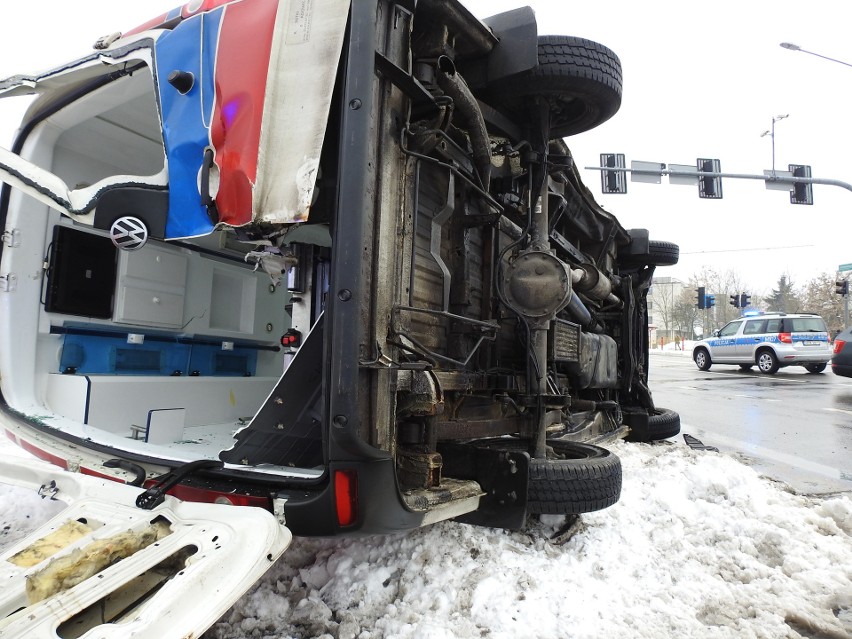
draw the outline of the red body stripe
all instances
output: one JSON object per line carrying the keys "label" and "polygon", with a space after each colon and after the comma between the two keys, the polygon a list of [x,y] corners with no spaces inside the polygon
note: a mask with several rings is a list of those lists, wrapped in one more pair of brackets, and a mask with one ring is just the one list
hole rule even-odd
{"label": "red body stripe", "polygon": [[216,95],[210,138],[216,153],[216,162],[220,169],[220,184],[216,201],[220,221],[237,227],[252,221],[253,188],[256,182],[258,157],[264,102],[276,14],[279,4],[277,0],[251,0],[226,6],[217,51],[215,75]]}
{"label": "red body stripe", "polygon": [[128,31],[122,32],[122,37],[126,37],[132,35],[140,33],[144,31],[160,27],[168,21],[168,13],[165,13],[138,26]]}
{"label": "red body stripe", "polygon": [[66,460],[39,448],[30,443],[22,439],[18,441],[21,448],[22,448],[36,457],[66,470],[69,468]]}

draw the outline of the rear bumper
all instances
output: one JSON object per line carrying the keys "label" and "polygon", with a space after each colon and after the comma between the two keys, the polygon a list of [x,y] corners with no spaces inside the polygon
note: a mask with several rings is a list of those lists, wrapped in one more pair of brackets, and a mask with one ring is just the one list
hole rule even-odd
{"label": "rear bumper", "polygon": [[[312,482],[300,481],[242,470],[223,469],[198,471],[167,492],[183,500],[205,502],[224,499],[237,505],[256,505],[273,511],[273,501],[282,506],[287,525],[297,536],[322,536],[383,534],[416,529],[433,520],[457,514],[411,510],[404,502],[397,486],[394,462],[391,458],[329,462],[323,476]],[[0,433],[34,456],[61,468],[118,482],[129,481],[128,473],[105,468],[104,461],[115,458],[127,458],[119,451],[66,435],[62,436],[59,430],[38,424],[0,404]],[[352,501],[355,517],[346,525],[341,525],[339,500],[333,479],[337,470],[352,473],[355,479]],[[174,468],[165,460],[135,457],[130,460],[149,478],[170,472]]]}
{"label": "rear bumper", "polygon": [[832,372],[836,375],[846,377],[852,377],[852,362],[848,363],[837,363],[831,362],[831,368]]}
{"label": "rear bumper", "polygon": [[[831,359],[833,354],[831,346],[802,346],[784,345],[780,347],[776,344],[774,350],[780,364],[783,365],[793,364],[791,365],[828,363]],[[756,356],[757,350],[754,351]]]}
{"label": "rear bumper", "polygon": [[780,364],[807,364],[828,363],[831,358],[831,353],[815,354],[808,353],[798,354],[789,354],[779,353],[778,357]]}

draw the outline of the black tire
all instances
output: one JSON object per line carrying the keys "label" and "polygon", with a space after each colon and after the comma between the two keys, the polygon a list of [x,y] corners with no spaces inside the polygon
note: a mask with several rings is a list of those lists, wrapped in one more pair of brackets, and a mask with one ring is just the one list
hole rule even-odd
{"label": "black tire", "polygon": [[780,366],[777,357],[773,351],[769,349],[764,349],[758,352],[756,359],[757,366],[761,373],[767,374],[769,375],[774,374],[779,370]]}
{"label": "black tire", "polygon": [[650,240],[648,242],[648,252],[645,254],[632,254],[624,255],[621,259],[621,264],[628,267],[633,266],[666,266],[678,264],[679,258],[679,245],[669,242]]}
{"label": "black tire", "polygon": [[487,101],[516,118],[527,121],[532,112],[528,98],[540,96],[547,99],[550,105],[550,139],[562,138],[590,130],[611,118],[620,109],[622,94],[622,67],[618,56],[608,48],[596,42],[571,36],[539,36],[538,41],[538,67],[495,83],[486,90]]}
{"label": "black tire", "polygon": [[807,371],[814,374],[822,373],[825,369],[827,365],[824,363],[819,363],[817,364],[807,364],[804,366]]}
{"label": "black tire", "polygon": [[742,371],[749,371],[753,368],[753,364],[740,364],[739,367]]}
{"label": "black tire", "polygon": [[712,365],[712,361],[709,352],[704,348],[697,348],[693,354],[693,359],[700,370],[705,371],[709,370]]}
{"label": "black tire", "polygon": [[[580,514],[604,509],[616,503],[620,497],[622,482],[622,471],[620,459],[606,448],[584,443],[555,440],[548,440],[549,449],[547,459],[535,458],[530,459],[527,504],[527,512],[531,514]],[[529,450],[527,440],[501,438],[479,442],[474,445],[507,450]]]}
{"label": "black tire", "polygon": [[659,266],[674,265],[678,263],[679,259],[679,245],[669,242],[649,240],[649,249],[648,260],[650,264]]}
{"label": "black tire", "polygon": [[680,418],[678,413],[672,410],[658,407],[655,411],[651,412],[648,417],[647,427],[634,424],[630,424],[630,430],[626,438],[627,441],[636,442],[652,442],[670,438],[680,434]]}

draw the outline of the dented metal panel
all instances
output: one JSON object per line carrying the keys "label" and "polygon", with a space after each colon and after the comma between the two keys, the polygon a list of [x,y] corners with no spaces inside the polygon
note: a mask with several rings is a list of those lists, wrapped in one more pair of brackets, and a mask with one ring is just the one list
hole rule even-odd
{"label": "dented metal panel", "polygon": [[[307,221],[309,215],[315,184],[349,12],[350,0],[304,0],[282,4],[275,26],[272,47],[272,56],[264,104],[263,128],[261,132],[257,176],[256,194],[253,211],[254,218],[263,222],[278,223]],[[356,111],[360,106],[356,100],[345,106]]]}
{"label": "dented metal panel", "polygon": [[[158,89],[163,109],[163,133],[169,163],[170,211],[166,235],[170,239],[208,234],[218,224],[241,227],[254,221],[284,223],[308,220],[347,17],[349,0],[313,0],[309,2],[280,2],[276,0],[245,0],[241,2],[206,2],[196,15],[184,19],[156,42]],[[169,74],[177,70],[193,73],[196,83],[183,95],[169,84]],[[212,150],[212,159],[204,154]]]}
{"label": "dented metal panel", "polygon": [[[170,191],[165,240],[207,235],[219,225],[241,226],[255,222],[284,223],[308,220],[349,11],[349,0],[305,0],[297,3],[274,0],[248,0],[228,2],[209,0],[159,17],[144,26],[169,28],[162,31],[142,32],[134,30],[129,40],[120,38],[103,51],[41,74],[14,77],[0,83],[0,94],[42,93],[59,95],[74,86],[106,75],[103,62],[134,58],[154,68],[153,81],[160,113],[167,168],[155,176],[113,176],[84,189],[71,189],[60,178],[4,149],[0,149],[0,176],[3,180],[80,222],[91,224],[98,199],[105,190],[125,186],[141,186]],[[183,85],[175,78],[183,75]]]}

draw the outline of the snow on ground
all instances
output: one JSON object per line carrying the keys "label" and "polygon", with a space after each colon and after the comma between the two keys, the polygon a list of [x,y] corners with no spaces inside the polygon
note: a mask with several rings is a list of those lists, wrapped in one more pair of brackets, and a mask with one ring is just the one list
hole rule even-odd
{"label": "snow on ground", "polygon": [[[732,456],[693,450],[681,444],[642,445],[619,443],[612,446],[623,462],[624,482],[621,501],[610,509],[584,515],[572,524],[561,517],[545,517],[521,531],[494,530],[447,522],[407,534],[353,539],[298,539],[263,579],[205,634],[205,639],[307,637],[369,639],[407,637],[420,639],[543,638],[737,638],[834,639],[852,637],[852,500],[848,494],[816,498],[792,494],[785,486],[761,477]],[[39,498],[0,486],[0,548],[51,514]]]}

